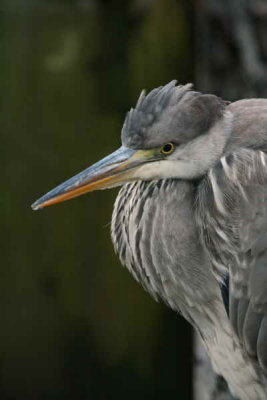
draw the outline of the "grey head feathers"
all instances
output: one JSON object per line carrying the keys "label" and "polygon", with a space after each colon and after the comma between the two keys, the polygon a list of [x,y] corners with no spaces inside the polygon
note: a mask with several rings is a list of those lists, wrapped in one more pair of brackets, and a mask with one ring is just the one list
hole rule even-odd
{"label": "grey head feathers", "polygon": [[154,89],[146,95],[143,90],[134,109],[133,107],[127,114],[122,130],[122,145],[135,149],[146,149],[160,146],[169,141],[179,144],[185,143],[206,132],[223,114],[225,107],[228,103],[213,95],[203,94],[192,90],[192,84],[176,86],[177,81],[173,80],[166,85]]}

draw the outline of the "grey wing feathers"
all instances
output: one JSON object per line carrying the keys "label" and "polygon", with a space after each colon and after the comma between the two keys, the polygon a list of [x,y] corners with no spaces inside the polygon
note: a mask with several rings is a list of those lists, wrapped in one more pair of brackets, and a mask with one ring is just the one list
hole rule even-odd
{"label": "grey wing feathers", "polygon": [[220,161],[210,172],[208,177],[200,189],[200,219],[202,223],[202,232],[206,241],[206,245],[214,265],[216,277],[220,279],[221,270],[215,268],[222,263],[226,267],[229,278],[229,314],[233,327],[240,339],[247,353],[258,361],[263,370],[267,373],[267,155],[261,151],[243,149],[224,157]]}
{"label": "grey wing feathers", "polygon": [[[236,285],[233,285],[233,291],[230,297],[230,318],[235,325],[237,320],[237,330],[239,337],[243,340],[245,348],[250,355],[257,358],[262,368],[267,372],[267,185],[259,185],[255,182],[245,188],[248,197],[248,201],[241,201],[240,210],[240,254],[239,258],[243,259],[243,264],[237,264],[237,268],[247,268],[246,278],[241,283],[245,289],[244,296],[238,296],[238,290],[235,295],[235,289]],[[236,280],[238,281],[238,269]]]}
{"label": "grey wing feathers", "polygon": [[[234,116],[233,121],[233,131],[226,150],[240,149],[242,147],[248,147],[265,151],[267,150],[266,132],[267,128],[267,99],[245,99],[232,103],[227,106],[226,110],[231,112]],[[256,134],[252,134],[253,131]]]}

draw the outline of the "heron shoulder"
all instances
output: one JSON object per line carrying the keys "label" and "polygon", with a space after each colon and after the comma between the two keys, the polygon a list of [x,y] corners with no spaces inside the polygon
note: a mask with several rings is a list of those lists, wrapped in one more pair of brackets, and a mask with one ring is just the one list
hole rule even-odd
{"label": "heron shoulder", "polygon": [[248,148],[259,149],[267,152],[267,99],[245,99],[234,102],[228,105],[226,110],[232,113],[233,115],[232,133],[226,147],[226,151],[232,151],[242,147]]}

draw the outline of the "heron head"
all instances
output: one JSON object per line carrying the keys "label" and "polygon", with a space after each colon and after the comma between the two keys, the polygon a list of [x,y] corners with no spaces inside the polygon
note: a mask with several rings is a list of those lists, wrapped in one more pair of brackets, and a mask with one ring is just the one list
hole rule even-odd
{"label": "heron head", "polygon": [[90,191],[118,186],[136,180],[152,180],[169,178],[194,179],[204,174],[221,155],[230,132],[231,122],[230,116],[225,113],[225,102],[216,96],[203,94],[193,91],[191,84],[176,87],[176,81],[172,81],[166,85],[155,89],[146,95],[143,90],[135,107],[128,112],[122,129],[122,147],[116,151],[49,192],[34,203],[31,208],[37,209],[79,196]]}

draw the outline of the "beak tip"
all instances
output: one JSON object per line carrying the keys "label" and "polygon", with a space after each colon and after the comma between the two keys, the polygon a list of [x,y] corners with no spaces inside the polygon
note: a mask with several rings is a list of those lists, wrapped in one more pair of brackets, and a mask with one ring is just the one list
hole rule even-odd
{"label": "beak tip", "polygon": [[33,211],[39,210],[43,207],[42,206],[41,204],[37,204],[39,203],[38,200],[32,204],[31,207]]}

